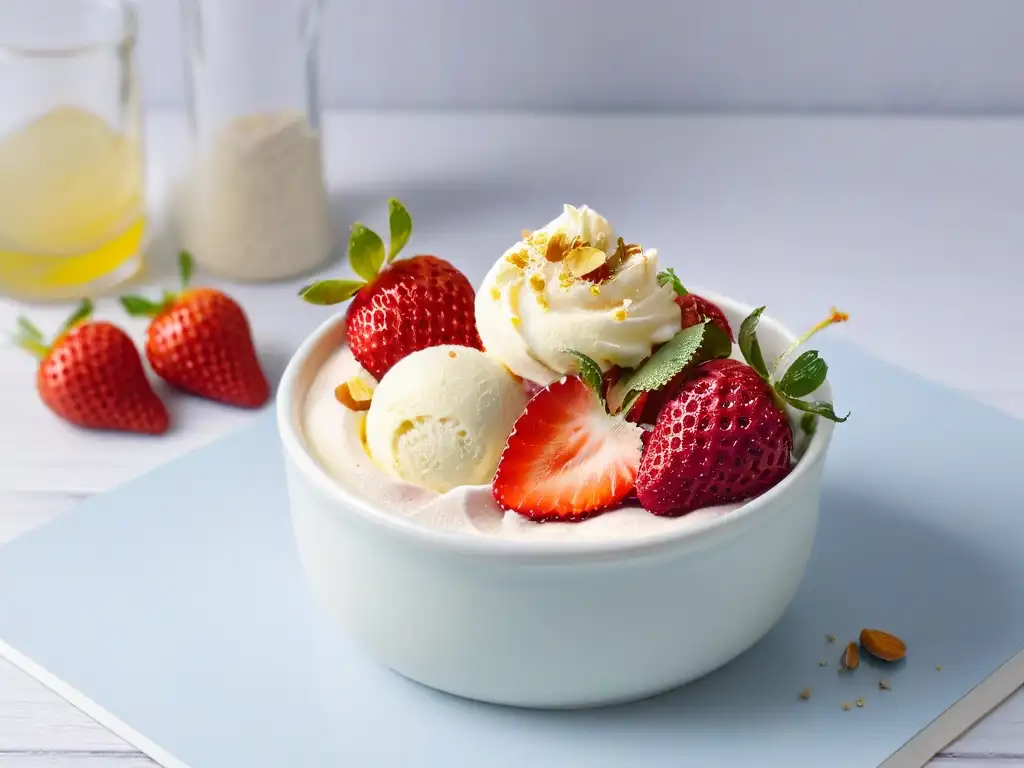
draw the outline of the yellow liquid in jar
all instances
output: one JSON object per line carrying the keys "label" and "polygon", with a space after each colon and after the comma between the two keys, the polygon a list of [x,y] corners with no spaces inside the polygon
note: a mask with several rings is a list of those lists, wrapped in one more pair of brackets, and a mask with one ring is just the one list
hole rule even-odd
{"label": "yellow liquid in jar", "polygon": [[0,291],[23,298],[64,298],[82,296],[95,286],[125,278],[138,269],[146,225],[143,204],[143,167],[138,139],[115,131],[104,119],[83,109],[64,107],[47,113],[15,132],[0,138]]}

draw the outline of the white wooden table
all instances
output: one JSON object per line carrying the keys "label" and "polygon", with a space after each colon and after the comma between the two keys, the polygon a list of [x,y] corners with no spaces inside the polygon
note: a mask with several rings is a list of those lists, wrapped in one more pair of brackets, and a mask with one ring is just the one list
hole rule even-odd
{"label": "white wooden table", "polygon": [[[837,330],[880,355],[1007,411],[1008,417],[1024,418],[1024,368],[1019,351],[1024,315],[1016,310],[1024,284],[1024,124],[1008,120],[606,117],[475,115],[331,115],[326,123],[328,176],[336,190],[339,232],[355,217],[380,227],[387,195],[401,196],[416,219],[415,250],[437,252],[472,268],[474,281],[521,228],[546,222],[562,202],[590,203],[623,230],[642,222],[647,240],[690,281],[769,305],[769,310],[795,327],[810,323],[833,302],[853,313],[853,322]],[[54,420],[34,397],[34,361],[5,343],[0,349],[0,540],[6,540],[61,514],[80,500],[129,479],[246,421],[251,415],[192,400],[173,399],[174,432],[158,440],[80,433]],[[133,768],[152,764],[147,758],[0,659],[0,767]],[[281,285],[230,287],[249,312],[266,367],[274,378],[303,336],[325,315],[295,300],[296,280]],[[962,768],[1024,767],[1024,693],[1019,692],[933,761]],[[173,175],[182,165],[188,143],[181,115],[155,113],[149,117],[150,187],[154,210],[165,210]],[[58,326],[69,306],[32,307],[1,299],[0,328],[11,328],[17,313],[29,313],[47,332]],[[167,286],[168,241],[156,240],[148,282]],[[138,339],[144,326],[123,318],[110,298],[99,301],[98,315],[117,319]],[[510,222],[499,213],[513,203],[528,219]]]}

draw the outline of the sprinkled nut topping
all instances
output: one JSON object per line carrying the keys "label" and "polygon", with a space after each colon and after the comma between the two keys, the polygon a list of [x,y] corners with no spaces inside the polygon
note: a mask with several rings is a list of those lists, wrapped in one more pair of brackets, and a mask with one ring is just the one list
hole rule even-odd
{"label": "sprinkled nut topping", "polygon": [[507,255],[507,261],[517,268],[522,269],[526,267],[528,262],[528,254],[524,251],[517,251]]}
{"label": "sprinkled nut topping", "polygon": [[543,311],[549,311],[550,307],[547,299],[544,295],[538,294],[536,297],[537,304],[540,306]]}
{"label": "sprinkled nut topping", "polygon": [[616,322],[624,322],[627,318],[627,313],[625,309],[621,307],[616,309],[613,313],[613,317]]}
{"label": "sprinkled nut topping", "polygon": [[495,287],[490,290],[491,297],[494,301],[498,301],[501,297],[501,290]]}
{"label": "sprinkled nut topping", "polygon": [[803,689],[799,695],[801,699],[806,700],[811,698],[812,693],[810,687]]}
{"label": "sprinkled nut topping", "polygon": [[564,260],[567,270],[572,274],[578,277],[582,277],[600,268],[607,261],[607,254],[602,250],[590,247],[574,248],[565,255]]}
{"label": "sprinkled nut topping", "polygon": [[539,293],[545,289],[545,279],[539,274],[534,274],[530,277],[529,282],[531,287],[535,292]]}
{"label": "sprinkled nut topping", "polygon": [[334,392],[336,400],[346,408],[353,411],[364,411],[370,408],[372,397],[372,390],[367,384],[357,377],[353,378],[337,386]]}
{"label": "sprinkled nut topping", "polygon": [[596,284],[590,286],[589,290],[592,295],[596,296],[600,295],[601,291],[600,286]]}
{"label": "sprinkled nut topping", "polygon": [[564,259],[570,248],[568,241],[563,233],[557,233],[549,239],[544,250],[545,259],[550,262],[560,262]]}

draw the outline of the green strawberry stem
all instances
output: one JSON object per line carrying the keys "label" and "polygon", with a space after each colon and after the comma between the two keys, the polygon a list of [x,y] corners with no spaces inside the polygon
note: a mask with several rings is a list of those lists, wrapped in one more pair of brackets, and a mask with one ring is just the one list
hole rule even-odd
{"label": "green strawberry stem", "polygon": [[[47,344],[41,330],[25,317],[19,316],[16,321],[16,329],[12,336],[12,340],[15,345],[37,358],[41,360],[50,352],[52,345]],[[84,298],[63,324],[57,338],[59,338],[90,317],[94,308],[91,299]]]}
{"label": "green strawberry stem", "polygon": [[815,325],[791,344],[789,348],[778,357],[773,365],[770,373],[773,378],[781,364],[785,361],[801,346],[817,333],[832,325],[846,322],[850,319],[848,314],[840,311],[833,307],[830,311],[829,316]]}
{"label": "green strawberry stem", "polygon": [[393,262],[408,242],[412,231],[412,219],[404,205],[394,197],[388,200],[389,210],[389,245],[386,250],[383,241],[377,233],[357,221],[351,226],[348,247],[348,258],[352,270],[360,280],[331,279],[314,282],[303,287],[299,292],[299,296],[308,303],[319,305],[333,305],[347,301],[362,289],[375,281],[384,267]]}
{"label": "green strawberry stem", "polygon": [[687,296],[688,292],[676,274],[673,268],[667,268],[657,275],[658,284],[662,286],[670,284],[676,294],[682,297]]}
{"label": "green strawberry stem", "polygon": [[775,362],[771,370],[767,369],[756,333],[757,326],[764,309],[763,305],[755,310],[741,323],[738,339],[738,344],[745,360],[770,386],[777,405],[784,411],[786,405],[810,415],[821,416],[836,422],[845,422],[850,414],[842,417],[836,415],[830,402],[804,400],[822,385],[827,375],[828,366],[815,350],[804,352],[790,365],[783,375],[776,376],[782,364],[804,343],[817,333],[830,325],[848,321],[848,315],[833,308],[827,318],[817,324],[795,341]]}
{"label": "green strawberry stem", "polygon": [[154,301],[141,296],[132,295],[122,296],[119,300],[122,306],[131,317],[141,317],[154,318],[166,310],[178,300],[179,296],[188,289],[194,270],[194,260],[190,252],[186,250],[181,250],[178,259],[181,288],[178,292],[163,290],[160,301]]}

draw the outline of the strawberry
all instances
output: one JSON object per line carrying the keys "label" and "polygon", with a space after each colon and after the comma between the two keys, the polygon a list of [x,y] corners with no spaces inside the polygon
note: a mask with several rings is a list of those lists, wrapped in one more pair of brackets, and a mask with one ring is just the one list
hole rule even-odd
{"label": "strawberry", "polygon": [[829,317],[796,342],[769,372],[756,337],[756,329],[763,307],[752,313],[741,326],[739,344],[747,363],[732,359],[712,359],[686,371],[679,391],[663,406],[645,448],[636,480],[637,499],[644,508],[657,515],[678,516],[700,508],[752,498],[774,486],[790,472],[794,437],[785,408],[786,404],[813,417],[820,416],[842,423],[847,417],[837,417],[830,403],[801,399],[815,391],[826,378],[827,366],[815,350],[803,353],[780,378],[774,377],[781,363],[814,333],[836,322],[845,322],[847,315],[834,310]]}
{"label": "strawberry", "polygon": [[417,255],[407,259],[395,260],[409,239],[412,228],[411,217],[399,201],[392,198],[389,202],[390,243],[386,255],[383,242],[378,235],[358,222],[352,226],[348,249],[349,260],[353,270],[363,280],[324,280],[305,286],[299,294],[307,302],[319,305],[332,305],[352,299],[345,317],[348,343],[353,355],[363,368],[379,381],[397,362],[413,352],[437,345],[456,345],[484,349],[476,327],[474,306],[475,292],[467,277],[446,260],[430,255]]}
{"label": "strawberry", "polygon": [[670,284],[676,294],[675,300],[681,310],[682,320],[682,328],[687,328],[695,325],[705,319],[709,320],[721,329],[731,341],[736,342],[729,322],[723,311],[711,301],[696,294],[689,293],[676,275],[673,269],[669,268],[658,274],[658,280],[661,285]]}
{"label": "strawberry", "polygon": [[529,401],[523,414],[517,419],[500,458],[492,483],[492,492],[499,505],[534,521],[578,522],[594,516],[618,504],[632,492],[642,450],[641,428],[607,412],[601,390],[601,372],[597,364],[579,353],[573,353],[580,362],[580,376],[567,376],[545,387]]}
{"label": "strawberry", "polygon": [[57,416],[77,426],[89,429],[122,431],[156,435],[166,432],[169,427],[169,416],[164,404],[152,389],[135,345],[125,332],[109,322],[88,321],[92,308],[91,302],[85,299],[49,347],[45,345],[42,333],[25,318],[19,318],[14,343],[40,359],[36,383],[37,391],[44,404]]}
{"label": "strawberry", "polygon": [[179,254],[183,290],[177,294],[166,292],[161,301],[156,302],[137,296],[121,297],[121,304],[130,315],[151,318],[146,334],[145,353],[151,366],[158,376],[182,391],[217,402],[244,408],[258,408],[266,403],[270,395],[270,388],[256,353],[247,316],[236,301],[221,291],[210,288],[188,288],[192,272],[192,258],[186,251]]}

